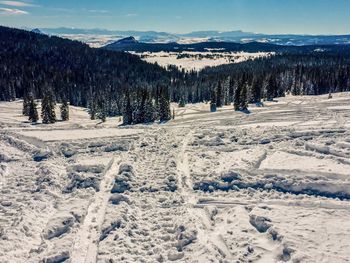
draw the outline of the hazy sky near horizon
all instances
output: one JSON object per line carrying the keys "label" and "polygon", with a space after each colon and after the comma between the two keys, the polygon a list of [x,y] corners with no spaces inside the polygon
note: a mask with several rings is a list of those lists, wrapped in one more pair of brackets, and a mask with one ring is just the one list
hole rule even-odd
{"label": "hazy sky near horizon", "polygon": [[0,24],[13,27],[64,27],[87,28],[99,28],[121,30],[149,30],[181,33],[204,30],[218,30],[222,31],[239,30],[261,33],[287,33],[310,34],[350,34],[350,0],[98,0],[36,0],[8,1],[0,0]]}

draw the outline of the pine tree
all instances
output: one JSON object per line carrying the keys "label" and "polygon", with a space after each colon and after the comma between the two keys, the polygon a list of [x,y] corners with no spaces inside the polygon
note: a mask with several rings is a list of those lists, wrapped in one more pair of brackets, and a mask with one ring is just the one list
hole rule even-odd
{"label": "pine tree", "polygon": [[230,99],[230,85],[231,79],[229,76],[225,81],[223,87],[224,101],[224,105],[228,106],[228,104],[229,106],[231,102]]}
{"label": "pine tree", "polygon": [[181,108],[185,107],[186,105],[185,99],[182,97],[179,102],[179,103],[178,107]]}
{"label": "pine tree", "polygon": [[133,109],[131,103],[130,95],[128,90],[127,90],[125,95],[124,102],[123,119],[123,125],[129,125],[133,123]]}
{"label": "pine tree", "polygon": [[89,102],[89,106],[88,104],[90,118],[91,120],[95,120],[96,119],[97,107],[96,98],[94,97],[92,97]]}
{"label": "pine tree", "polygon": [[37,110],[37,106],[36,102],[35,102],[33,97],[32,97],[29,103],[28,107],[29,111],[28,115],[29,117],[29,121],[33,122],[31,123],[36,123],[39,119],[38,113]]}
{"label": "pine tree", "polygon": [[241,102],[241,89],[238,83],[235,83],[234,92],[234,109],[235,111],[239,111],[240,110]]}
{"label": "pine tree", "polygon": [[159,118],[160,122],[169,121],[171,118],[170,102],[169,99],[168,91],[166,88],[162,88],[161,91],[159,105]]}
{"label": "pine tree", "polygon": [[246,111],[248,108],[248,84],[246,83],[243,87],[241,91],[240,98],[240,105],[239,107],[241,111]]}
{"label": "pine tree", "polygon": [[145,107],[144,122],[146,123],[150,123],[154,122],[156,118],[155,107],[152,99],[148,93],[147,96],[145,103]]}
{"label": "pine tree", "polygon": [[146,104],[147,95],[147,91],[146,89],[142,89],[137,92],[136,101],[134,104],[133,117],[133,122],[134,124],[143,123],[145,122],[146,108],[145,104]]}
{"label": "pine tree", "polygon": [[219,81],[218,84],[216,92],[216,107],[220,107],[219,108],[223,106],[223,92],[222,88],[221,81]]}
{"label": "pine tree", "polygon": [[66,99],[63,99],[62,104],[60,108],[61,116],[62,121],[68,121],[69,119],[69,107],[68,103]]}
{"label": "pine tree", "polygon": [[102,121],[100,122],[106,122],[107,113],[106,106],[105,102],[101,100],[98,103],[96,117],[100,120]]}
{"label": "pine tree", "polygon": [[42,100],[42,110],[41,114],[43,121],[41,121],[45,124],[51,124],[56,122],[55,105],[56,105],[53,93],[51,89],[49,89],[44,96]]}
{"label": "pine tree", "polygon": [[30,105],[32,98],[32,96],[30,95],[26,96],[25,95],[23,99],[23,103],[22,114],[25,116],[29,116]]}
{"label": "pine tree", "polygon": [[261,100],[261,89],[259,83],[256,78],[254,78],[252,83],[251,94],[251,100],[249,100],[253,103],[259,103]]}
{"label": "pine tree", "polygon": [[211,94],[210,110],[212,112],[216,112],[217,110],[217,103],[216,105],[217,99],[217,95],[215,89],[212,89]]}

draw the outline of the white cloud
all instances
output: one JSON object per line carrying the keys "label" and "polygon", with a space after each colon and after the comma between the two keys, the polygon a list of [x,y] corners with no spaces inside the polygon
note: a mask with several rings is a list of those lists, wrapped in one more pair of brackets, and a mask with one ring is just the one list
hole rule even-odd
{"label": "white cloud", "polygon": [[134,17],[138,15],[134,13],[129,13],[131,14],[127,14],[124,16],[129,17]]}
{"label": "white cloud", "polygon": [[105,10],[87,10],[91,13],[109,13],[109,11]]}
{"label": "white cloud", "polygon": [[26,11],[17,9],[7,8],[1,8],[0,6],[0,16],[5,15],[23,15],[30,14]]}
{"label": "white cloud", "polygon": [[0,1],[0,5],[1,4],[14,7],[30,7],[35,6],[34,4],[26,2],[18,1]]}

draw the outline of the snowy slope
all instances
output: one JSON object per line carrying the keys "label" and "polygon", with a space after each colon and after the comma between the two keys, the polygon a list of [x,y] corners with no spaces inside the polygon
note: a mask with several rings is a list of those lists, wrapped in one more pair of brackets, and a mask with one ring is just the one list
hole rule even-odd
{"label": "snowy slope", "polygon": [[232,111],[232,106],[221,109],[216,113],[209,113],[209,104],[196,104],[176,109],[176,119],[166,124],[142,125],[131,127],[118,127],[120,118],[110,118],[103,124],[89,120],[87,112],[81,108],[71,107],[71,120],[47,126],[40,124],[32,126],[21,115],[21,102],[0,103],[0,262],[203,262],[348,262],[350,258],[350,158],[350,93],[335,94],[330,101],[326,96],[288,97],[265,103],[264,107],[251,106],[251,115]]}

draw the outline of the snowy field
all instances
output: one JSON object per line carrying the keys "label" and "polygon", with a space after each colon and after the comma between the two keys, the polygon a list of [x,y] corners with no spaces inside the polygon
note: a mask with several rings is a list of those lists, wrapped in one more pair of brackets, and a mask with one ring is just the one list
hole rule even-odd
{"label": "snowy field", "polygon": [[166,67],[170,65],[174,65],[181,69],[184,69],[188,71],[192,70],[199,71],[207,67],[213,67],[226,64],[239,63],[249,60],[253,60],[259,58],[268,57],[274,55],[274,52],[260,52],[256,53],[240,52],[217,52],[220,50],[214,50],[208,49],[208,52],[193,52],[189,51],[178,53],[180,52],[141,52],[143,53],[129,52],[139,56],[144,60],[150,63],[158,63],[161,67]]}
{"label": "snowy field", "polygon": [[71,107],[71,120],[50,125],[30,125],[21,114],[21,102],[0,103],[0,262],[47,262],[51,263],[66,262],[82,263],[103,262],[272,262],[350,262],[350,93],[335,94],[330,101],[326,96],[288,97],[265,103],[264,107],[250,107],[251,114],[235,112],[228,106],[215,113],[209,113],[209,104],[189,105],[185,108],[176,108],[176,119],[166,124],[142,125],[131,127],[119,127],[120,118],[110,118],[103,124],[90,120],[84,108]]}

